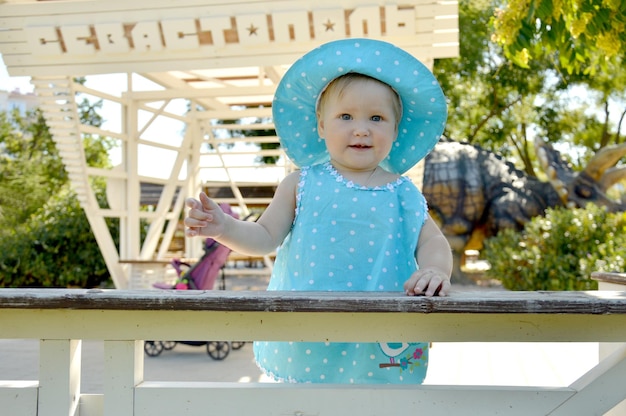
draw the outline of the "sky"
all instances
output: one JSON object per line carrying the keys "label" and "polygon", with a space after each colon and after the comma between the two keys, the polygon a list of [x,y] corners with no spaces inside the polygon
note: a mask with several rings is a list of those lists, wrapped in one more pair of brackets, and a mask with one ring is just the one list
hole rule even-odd
{"label": "sky", "polygon": [[33,92],[33,88],[30,82],[30,77],[10,77],[7,71],[7,69],[3,61],[1,61],[1,54],[0,57],[0,90],[11,91],[17,88],[23,93]]}

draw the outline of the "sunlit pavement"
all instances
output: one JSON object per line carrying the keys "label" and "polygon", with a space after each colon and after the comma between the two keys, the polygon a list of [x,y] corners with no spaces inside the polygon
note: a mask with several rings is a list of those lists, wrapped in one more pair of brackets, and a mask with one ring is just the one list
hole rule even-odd
{"label": "sunlit pavement", "polygon": [[[598,361],[598,343],[435,343],[431,351],[428,375],[425,384],[484,385],[537,386],[555,387],[569,385],[595,365]],[[252,382],[267,381],[254,363],[251,344],[247,343],[239,350],[233,350],[224,360],[216,361],[206,353],[206,348],[180,344],[156,357],[144,357],[144,379],[148,381],[193,381]],[[0,340],[0,380],[38,380],[39,340]],[[102,376],[104,372],[103,355],[103,342],[83,341],[81,392],[86,393],[103,393]]]}

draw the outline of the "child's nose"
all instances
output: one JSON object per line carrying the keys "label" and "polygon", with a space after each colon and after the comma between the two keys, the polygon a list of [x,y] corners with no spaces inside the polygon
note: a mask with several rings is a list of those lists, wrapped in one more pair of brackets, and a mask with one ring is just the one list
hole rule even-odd
{"label": "child's nose", "polygon": [[360,122],[356,122],[354,128],[354,135],[357,136],[365,136],[369,135],[369,128],[366,123]]}

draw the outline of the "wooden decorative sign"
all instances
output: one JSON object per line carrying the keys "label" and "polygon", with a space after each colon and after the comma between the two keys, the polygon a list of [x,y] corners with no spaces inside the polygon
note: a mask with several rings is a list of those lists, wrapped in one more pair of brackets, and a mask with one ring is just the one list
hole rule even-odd
{"label": "wooden decorative sign", "polygon": [[31,49],[35,54],[46,55],[109,53],[138,53],[161,52],[167,50],[190,50],[200,48],[220,48],[243,45],[276,45],[297,42],[321,41],[349,37],[411,36],[415,34],[415,8],[400,9],[396,6],[366,6],[350,10],[338,8],[307,11],[281,11],[268,14],[251,14],[235,16],[211,16],[195,18],[126,22],[34,27],[24,27]]}
{"label": "wooden decorative sign", "polygon": [[290,64],[305,52],[324,42],[349,37],[362,37],[386,39],[424,59],[457,55],[458,45],[457,2],[439,2],[431,0],[413,0],[400,3],[344,1],[257,1],[235,2],[190,0],[176,3],[156,2],[149,5],[121,1],[13,2],[0,3],[0,23],[8,29],[0,32],[0,49],[11,75],[56,75],[67,74],[86,75],[92,73],[158,71]]}

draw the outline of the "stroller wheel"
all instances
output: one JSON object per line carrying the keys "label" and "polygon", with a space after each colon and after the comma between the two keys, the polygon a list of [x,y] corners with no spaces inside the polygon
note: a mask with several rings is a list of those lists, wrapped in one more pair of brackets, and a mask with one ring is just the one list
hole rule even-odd
{"label": "stroller wheel", "polygon": [[145,341],[144,346],[144,350],[147,355],[153,357],[155,357],[161,354],[164,348],[162,343],[159,341]]}
{"label": "stroller wheel", "polygon": [[230,343],[233,350],[238,350],[242,348],[245,344],[245,342],[243,341],[234,341]]}
{"label": "stroller wheel", "polygon": [[177,342],[175,341],[162,341],[161,344],[162,344],[164,349],[167,350],[171,350],[176,346]]}
{"label": "stroller wheel", "polygon": [[222,360],[228,356],[230,352],[230,343],[222,341],[208,341],[207,344],[207,352],[210,357],[216,360]]}

